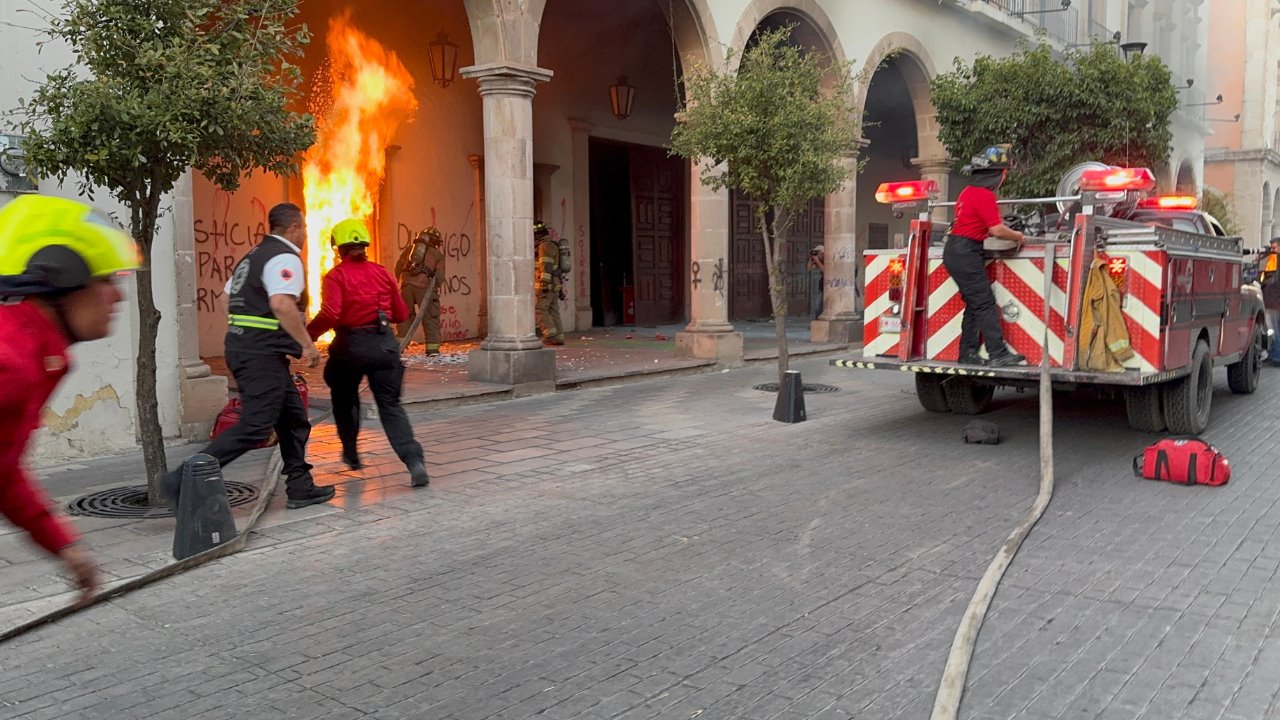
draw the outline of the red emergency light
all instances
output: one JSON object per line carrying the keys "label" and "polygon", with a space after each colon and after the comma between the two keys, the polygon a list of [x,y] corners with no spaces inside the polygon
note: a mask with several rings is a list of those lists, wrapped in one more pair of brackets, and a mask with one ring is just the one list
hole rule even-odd
{"label": "red emergency light", "polygon": [[1160,197],[1145,198],[1139,201],[1138,207],[1145,209],[1188,210],[1194,210],[1199,206],[1198,199],[1194,196],[1162,196]]}
{"label": "red emergency light", "polygon": [[1155,177],[1148,168],[1109,168],[1097,170],[1087,170],[1081,175],[1079,187],[1083,191],[1148,191],[1154,188],[1156,184]]}
{"label": "red emergency light", "polygon": [[939,193],[938,182],[931,180],[914,181],[890,183],[883,183],[879,186],[875,196],[878,203],[889,204],[920,201],[929,199]]}

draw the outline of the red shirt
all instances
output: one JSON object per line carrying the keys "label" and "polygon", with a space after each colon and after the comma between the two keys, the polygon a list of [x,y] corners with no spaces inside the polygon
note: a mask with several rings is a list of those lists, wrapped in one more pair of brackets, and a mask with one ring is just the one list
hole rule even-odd
{"label": "red shirt", "polygon": [[69,369],[67,353],[68,343],[60,328],[30,300],[12,305],[0,305],[0,470],[0,512],[13,524],[26,531],[37,545],[54,554],[78,539],[71,527],[52,513],[50,501],[22,467],[21,462],[31,437],[40,425],[40,415],[46,402]]}
{"label": "red shirt", "polygon": [[952,225],[951,234],[982,242],[989,236],[990,229],[1002,224],[1003,220],[998,207],[995,193],[988,189],[969,185],[958,195],[954,221]]}
{"label": "red shirt", "polygon": [[314,339],[335,328],[353,328],[374,325],[377,321],[377,312],[381,310],[387,313],[391,322],[400,323],[408,319],[408,310],[395,280],[388,270],[376,262],[344,260],[325,275],[322,282],[322,306],[320,312],[308,324],[308,333]]}

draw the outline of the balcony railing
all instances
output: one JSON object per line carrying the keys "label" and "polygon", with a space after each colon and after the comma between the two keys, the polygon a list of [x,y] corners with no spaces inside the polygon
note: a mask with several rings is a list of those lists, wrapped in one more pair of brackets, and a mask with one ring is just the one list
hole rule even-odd
{"label": "balcony railing", "polygon": [[1050,37],[1068,45],[1074,45],[1078,42],[1079,13],[1076,8],[1061,9],[1061,0],[981,0],[987,4],[993,6],[1007,13],[1015,18],[1019,18],[1045,30]]}
{"label": "balcony railing", "polygon": [[1088,37],[1084,39],[1084,42],[1096,41],[1100,41],[1104,42],[1111,41],[1114,31],[1096,20],[1091,18],[1088,22]]}

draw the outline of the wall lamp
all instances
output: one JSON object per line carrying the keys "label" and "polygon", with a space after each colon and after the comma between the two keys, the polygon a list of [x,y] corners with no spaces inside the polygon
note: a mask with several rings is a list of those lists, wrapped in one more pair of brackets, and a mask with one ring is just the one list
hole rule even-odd
{"label": "wall lamp", "polygon": [[611,108],[614,115],[620,120],[625,119],[631,115],[636,89],[627,83],[627,76],[620,76],[614,85],[609,87]]}
{"label": "wall lamp", "polygon": [[1240,113],[1237,113],[1230,119],[1206,118],[1206,122],[1213,122],[1232,123],[1239,122],[1241,115]]}
{"label": "wall lamp", "polygon": [[1181,107],[1213,106],[1222,104],[1224,102],[1224,98],[1222,94],[1217,94],[1215,101],[1196,103],[1191,103],[1185,104]]}
{"label": "wall lamp", "polygon": [[1147,45],[1145,42],[1128,42],[1120,45],[1120,48],[1124,54],[1126,60],[1131,60],[1142,56]]}

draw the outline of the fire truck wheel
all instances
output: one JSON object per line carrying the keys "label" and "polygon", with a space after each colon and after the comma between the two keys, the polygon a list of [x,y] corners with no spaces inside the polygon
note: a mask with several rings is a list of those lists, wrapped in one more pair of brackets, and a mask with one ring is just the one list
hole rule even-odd
{"label": "fire truck wheel", "polygon": [[1208,424],[1212,399],[1212,366],[1208,343],[1200,339],[1196,344],[1190,365],[1191,371],[1190,375],[1165,383],[1163,396],[1166,423],[1170,432],[1176,434],[1197,435],[1205,430]]}
{"label": "fire truck wheel", "polygon": [[1252,394],[1258,387],[1259,377],[1265,346],[1265,338],[1262,325],[1255,322],[1250,344],[1241,360],[1227,366],[1228,385],[1233,393],[1240,394]]}
{"label": "fire truck wheel", "polygon": [[948,405],[953,413],[964,415],[975,415],[985,412],[988,408],[994,394],[995,386],[978,384],[969,378],[955,377],[950,377],[943,384]]}
{"label": "fire truck wheel", "polygon": [[946,392],[943,386],[943,377],[927,373],[915,373],[915,379],[917,395],[921,405],[926,411],[938,413],[948,413],[951,409],[948,403]]}
{"label": "fire truck wheel", "polygon": [[1164,410],[1161,397],[1162,391],[1159,386],[1150,385],[1127,388],[1124,395],[1128,421],[1131,428],[1141,432],[1162,432],[1165,428]]}

